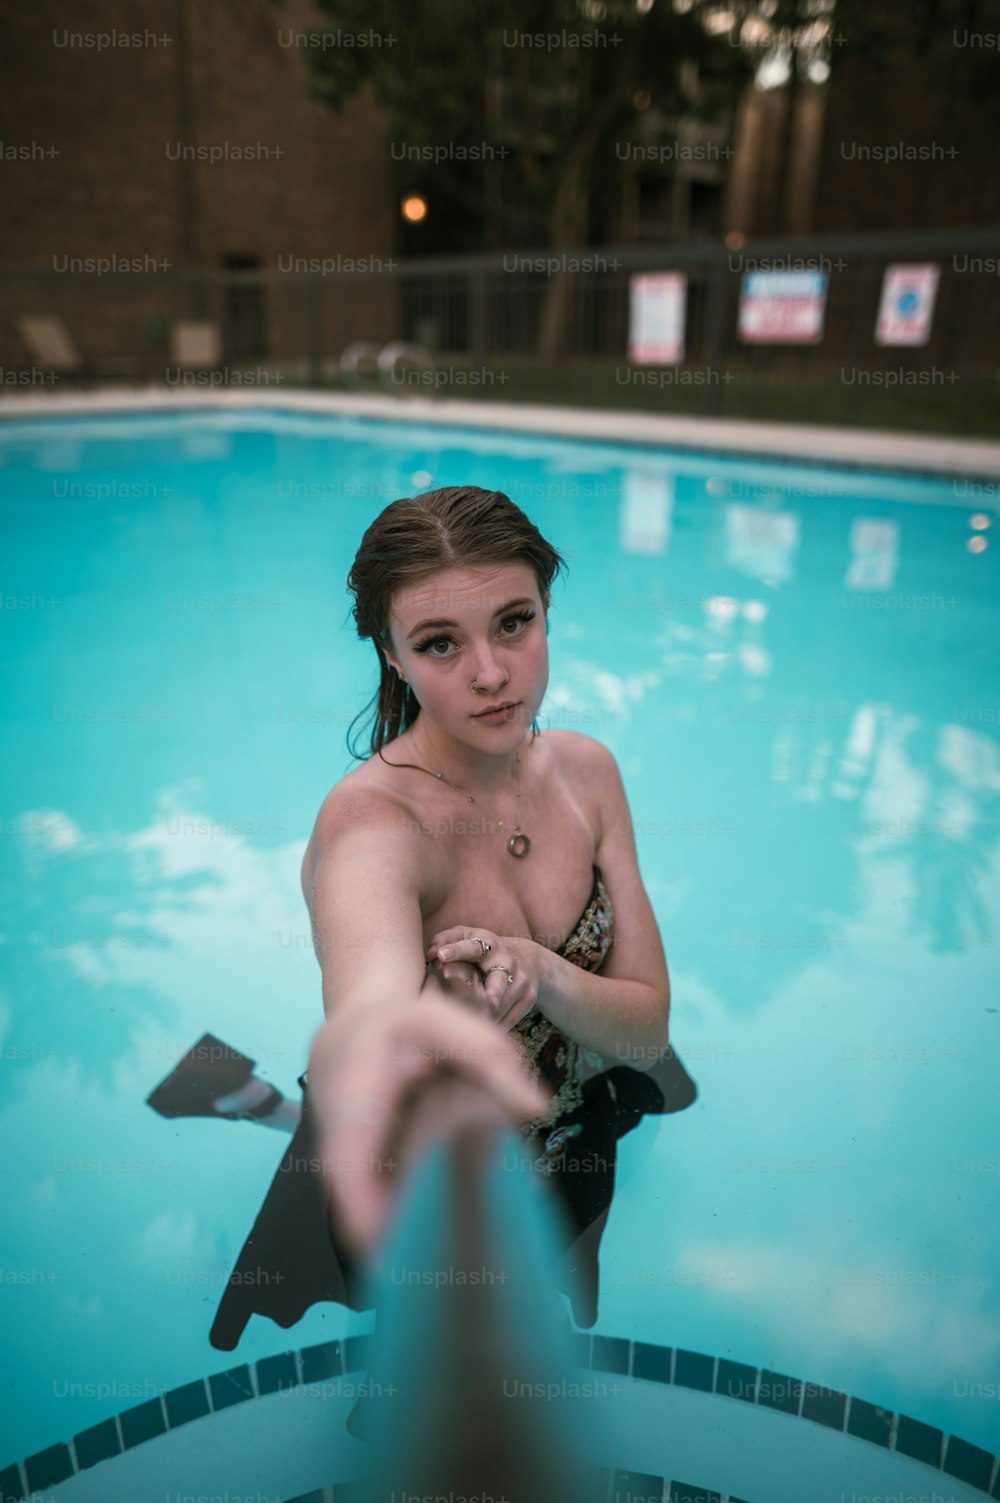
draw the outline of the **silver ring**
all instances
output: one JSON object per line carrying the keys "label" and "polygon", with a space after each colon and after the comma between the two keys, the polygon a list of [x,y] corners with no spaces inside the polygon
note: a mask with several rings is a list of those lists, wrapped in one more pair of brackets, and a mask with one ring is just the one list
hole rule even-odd
{"label": "silver ring", "polygon": [[484,940],[477,936],[469,936],[470,939],[473,939],[480,943],[482,951],[482,958],[486,957],[491,953],[492,947],[492,943],[484,941]]}

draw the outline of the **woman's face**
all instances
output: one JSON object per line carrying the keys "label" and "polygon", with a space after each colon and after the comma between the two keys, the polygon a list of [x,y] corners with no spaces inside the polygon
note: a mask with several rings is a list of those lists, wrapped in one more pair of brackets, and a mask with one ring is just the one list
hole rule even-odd
{"label": "woman's face", "polygon": [[[391,650],[385,653],[391,665],[400,669],[421,706],[421,720],[426,716],[446,733],[487,750],[506,751],[519,745],[540,707],[549,680],[545,613],[534,570],[527,563],[507,563],[501,565],[450,568],[396,592],[390,619]],[[484,705],[518,701],[510,719],[490,722],[474,718]]]}

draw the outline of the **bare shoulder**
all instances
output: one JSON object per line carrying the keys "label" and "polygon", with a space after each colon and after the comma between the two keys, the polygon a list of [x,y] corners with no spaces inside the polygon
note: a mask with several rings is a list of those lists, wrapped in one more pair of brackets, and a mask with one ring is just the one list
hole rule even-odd
{"label": "bare shoulder", "polygon": [[588,756],[604,754],[611,757],[610,751],[604,744],[595,738],[579,731],[566,728],[551,728],[545,733],[551,737],[557,737],[561,743],[576,750],[580,756]]}
{"label": "bare shoulder", "polygon": [[566,728],[559,728],[546,731],[548,736],[557,738],[552,744],[553,749],[571,760],[571,765],[583,787],[593,795],[608,787],[618,775],[617,764],[614,755],[606,745],[590,735]]}
{"label": "bare shoulder", "polygon": [[614,755],[602,742],[584,733],[566,728],[548,728],[544,735],[550,739],[549,748],[551,755],[569,769],[578,803],[585,813],[594,835],[595,848],[601,845],[607,813],[621,783]]}
{"label": "bare shoulder", "polygon": [[603,753],[606,758],[612,755],[603,744],[594,738],[583,733],[567,728],[547,728],[544,734],[551,748],[563,756],[572,757],[574,766],[582,772],[593,771],[597,766]]}
{"label": "bare shoulder", "polygon": [[420,841],[420,830],[415,825],[407,806],[388,789],[364,775],[367,766],[362,765],[349,771],[328,793],[319,809],[303,859],[301,871],[302,890],[308,906],[320,859],[324,852],[338,837],[348,830],[393,828],[399,838],[417,845]]}

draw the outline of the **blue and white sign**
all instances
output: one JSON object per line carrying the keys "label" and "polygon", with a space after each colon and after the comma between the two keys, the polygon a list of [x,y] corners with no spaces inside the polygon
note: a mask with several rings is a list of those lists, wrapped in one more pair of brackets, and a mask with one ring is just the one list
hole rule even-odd
{"label": "blue and white sign", "polygon": [[818,343],[822,338],[828,276],[825,272],[810,270],[769,270],[746,273],[743,278],[739,311],[738,333],[742,342],[763,343]]}
{"label": "blue and white sign", "polygon": [[911,265],[895,264],[887,267],[884,275],[875,336],[878,344],[885,346],[917,346],[926,344],[929,339],[940,270],[935,264]]}

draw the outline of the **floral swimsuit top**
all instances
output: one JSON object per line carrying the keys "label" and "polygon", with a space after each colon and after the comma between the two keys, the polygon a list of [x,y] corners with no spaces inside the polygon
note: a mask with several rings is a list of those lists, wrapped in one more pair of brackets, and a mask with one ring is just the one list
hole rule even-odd
{"label": "floral swimsuit top", "polygon": [[[511,1036],[521,1051],[529,1074],[534,1078],[540,1077],[556,1094],[544,1115],[524,1125],[522,1131],[530,1140],[584,1103],[577,1073],[579,1045],[557,1030],[538,1010],[534,1009],[512,1028]],[[588,904],[574,929],[557,953],[563,958],[595,974],[600,969],[614,941],[614,917],[611,901],[602,881],[600,867],[594,864],[594,883]],[[548,1134],[544,1152],[535,1165],[544,1173],[548,1164],[555,1169],[566,1139],[575,1129],[557,1129]]]}

